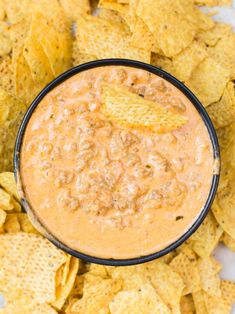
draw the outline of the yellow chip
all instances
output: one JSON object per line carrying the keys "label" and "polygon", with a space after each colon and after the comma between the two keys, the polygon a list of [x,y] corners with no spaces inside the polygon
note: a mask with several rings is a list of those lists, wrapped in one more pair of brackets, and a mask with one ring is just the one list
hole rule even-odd
{"label": "yellow chip", "polygon": [[86,13],[85,14],[90,12],[90,7],[89,0],[60,0],[60,3],[66,15],[70,20],[75,21],[81,13],[82,14]]}
{"label": "yellow chip", "polygon": [[108,278],[109,276],[107,269],[107,266],[95,264],[90,264],[89,269],[89,273],[95,276],[99,276],[103,278]]}
{"label": "yellow chip", "polygon": [[15,234],[6,234],[0,235],[0,290],[12,291],[17,289],[23,292],[34,301],[39,303],[52,302],[56,300],[56,290],[55,279],[57,270],[66,262],[66,254],[58,249],[46,239],[38,235],[19,232]]}
{"label": "yellow chip", "polygon": [[174,69],[172,60],[169,58],[163,56],[159,54],[153,53],[152,52],[151,59],[151,63],[152,65],[160,68],[167,72],[168,72],[174,75],[174,73],[175,69]]}
{"label": "yellow chip", "polygon": [[80,313],[93,314],[98,310],[102,313],[108,313],[109,308],[109,304],[114,297],[121,289],[122,285],[122,281],[118,280],[110,279],[103,279],[102,277],[90,275],[89,273],[85,275],[83,293],[83,297],[73,304],[71,308],[71,312],[76,312]]}
{"label": "yellow chip", "polygon": [[137,14],[145,22],[155,39],[157,45],[163,52],[165,56],[170,57],[176,55],[191,43],[200,24],[204,24],[204,28],[211,27],[213,26],[212,22],[205,16],[189,1],[186,4],[183,0],[173,1],[169,1],[161,0],[157,1],[153,0],[144,1],[140,1],[137,10]]}
{"label": "yellow chip", "polygon": [[235,79],[235,59],[234,55],[235,47],[235,34],[231,31],[227,36],[223,36],[218,42],[215,47],[210,47],[208,51],[209,55],[220,64],[229,71],[231,79]]}
{"label": "yellow chip", "polygon": [[207,52],[204,46],[199,44],[195,41],[193,41],[191,45],[185,49],[179,54],[173,57],[173,61],[174,73],[173,73],[179,80],[183,81],[187,81],[190,77],[193,71],[199,64],[201,62],[206,58],[207,54]]}
{"label": "yellow chip", "polygon": [[75,66],[92,61],[97,60],[97,57],[93,55],[89,55],[81,52],[79,48],[78,43],[75,41],[73,45],[73,65]]}
{"label": "yellow chip", "polygon": [[4,190],[0,188],[0,208],[6,211],[11,211],[14,207],[12,203],[12,200],[10,195]]}
{"label": "yellow chip", "polygon": [[79,265],[79,261],[77,258],[71,257],[71,259],[69,258],[70,264],[69,262],[69,267],[66,278],[65,278],[64,282],[59,283],[56,288],[56,301],[51,303],[53,304],[52,305],[58,309],[61,309],[65,302],[73,287],[76,277],[78,270]]}
{"label": "yellow chip", "polygon": [[195,307],[196,311],[197,314],[203,314],[207,313],[207,310],[204,298],[204,292],[202,290],[198,290],[200,291],[195,292],[192,294]]}
{"label": "yellow chip", "polygon": [[9,93],[13,93],[14,92],[13,79],[13,75],[12,62],[11,57],[7,55],[0,59],[0,87]]}
{"label": "yellow chip", "polygon": [[8,233],[15,233],[20,232],[21,229],[20,226],[17,216],[17,214],[8,214],[6,218],[6,220],[4,226],[4,231]]}
{"label": "yellow chip", "polygon": [[187,120],[184,116],[180,115],[174,114],[167,110],[162,106],[152,101],[144,99],[144,98],[136,94],[129,91],[125,88],[117,86],[107,84],[103,86],[102,93],[102,98],[103,104],[101,109],[103,113],[111,119],[117,122],[130,127],[140,127],[149,129],[155,132],[161,133],[168,132],[172,130],[176,129],[184,125]]}
{"label": "yellow chip", "polygon": [[0,40],[1,44],[0,49],[0,57],[2,57],[10,53],[11,49],[12,49],[12,45],[9,34],[9,25],[7,23],[3,22],[0,21]]}
{"label": "yellow chip", "polygon": [[131,34],[126,31],[123,26],[119,24],[114,21],[103,20],[97,17],[93,16],[87,16],[83,17],[80,17],[76,24],[80,26],[76,29],[76,36],[77,44],[81,52],[90,55],[95,55],[98,59],[111,58],[121,58],[134,59],[146,62],[150,62],[150,51],[145,51],[144,49],[140,49],[132,47],[130,45]]}
{"label": "yellow chip", "polygon": [[181,298],[180,305],[180,313],[183,314],[194,314],[196,310],[195,309],[194,302],[191,294],[184,296]]}
{"label": "yellow chip", "polygon": [[232,3],[232,1],[230,0],[194,0],[195,3],[199,5],[210,6],[218,6],[231,5]]}
{"label": "yellow chip", "polygon": [[6,219],[7,214],[6,213],[4,210],[0,209],[0,229],[2,227]]}
{"label": "yellow chip", "polygon": [[100,8],[97,14],[98,17],[102,19],[109,20],[107,21],[113,22],[120,25],[122,27],[125,32],[129,32],[129,27],[126,23],[125,21],[118,12],[112,10],[101,8]]}
{"label": "yellow chip", "polygon": [[221,297],[215,297],[205,292],[203,292],[206,308],[207,313],[211,314],[216,313],[225,314],[229,314],[231,310],[231,305],[229,306],[225,303],[223,298]]}
{"label": "yellow chip", "polygon": [[0,309],[1,314],[51,314],[55,314],[58,312],[49,305],[47,304],[41,304],[37,303],[28,296],[24,294],[24,292],[14,289],[14,291],[7,291],[3,293],[5,303],[4,307]]}
{"label": "yellow chip", "polygon": [[20,199],[18,193],[14,176],[14,173],[10,172],[2,172],[4,173],[0,173],[0,186],[7,191],[10,195],[14,196],[16,200],[20,201]]}
{"label": "yellow chip", "polygon": [[220,101],[209,106],[207,110],[214,125],[216,129],[227,126],[228,125],[234,121],[235,121],[235,86],[233,82],[232,81],[227,84],[227,85]]}
{"label": "yellow chip", "polygon": [[212,213],[209,213],[204,221],[197,231],[191,237],[188,242],[192,247],[195,252],[201,257],[208,257],[212,252],[215,248],[218,243],[221,236],[223,232],[223,230],[219,225],[213,216]]}
{"label": "yellow chip", "polygon": [[208,46],[215,46],[219,40],[225,36],[229,35],[232,31],[232,29],[231,25],[220,23],[215,23],[215,26],[211,29],[204,31],[199,32],[196,36],[197,40],[204,43]]}
{"label": "yellow chip", "polygon": [[201,289],[200,282],[200,277],[198,269],[197,264],[196,258],[192,258],[187,256],[187,255],[182,252],[174,258],[173,259],[169,264],[171,268],[181,276],[185,285],[183,292],[184,295],[198,291]]}
{"label": "yellow chip", "polygon": [[32,233],[39,234],[39,232],[34,228],[29,219],[26,213],[17,213],[17,217],[20,224],[21,231],[28,233]]}
{"label": "yellow chip", "polygon": [[231,124],[225,127],[221,128],[217,130],[217,134],[220,146],[222,153],[227,150],[230,145],[231,145],[234,140],[235,128],[235,123],[231,123]]}
{"label": "yellow chip", "polygon": [[23,55],[30,68],[30,69],[34,82],[39,86],[37,87],[41,89],[49,82],[54,78],[47,55],[45,53],[43,48],[38,39],[45,30],[43,28],[43,22],[41,24],[42,16],[38,14],[35,14],[32,19],[27,37],[24,43]]}
{"label": "yellow chip", "polygon": [[15,139],[18,128],[22,118],[25,111],[25,105],[20,102],[2,89],[0,87],[0,147],[0,172],[12,170],[13,166],[12,164],[13,158],[13,152],[15,143]]}
{"label": "yellow chip", "polygon": [[156,292],[156,291],[151,284],[145,284],[136,289],[130,290],[122,291],[116,294],[116,295],[110,303],[109,307],[111,314],[130,314],[149,313],[153,313],[170,314],[171,312],[165,303],[161,299]]}
{"label": "yellow chip", "polygon": [[222,95],[230,76],[229,70],[228,70],[221,65],[212,58],[208,57],[200,63],[196,69],[193,72],[190,78],[185,84],[192,90],[202,103],[205,107],[213,103],[218,101]]}
{"label": "yellow chip", "polygon": [[232,304],[235,302],[235,282],[234,282],[227,280],[221,280],[221,286],[222,296],[225,304],[231,309]]}
{"label": "yellow chip", "polygon": [[225,232],[224,233],[221,239],[222,239],[223,243],[231,250],[235,252],[235,241],[230,235]]}
{"label": "yellow chip", "polygon": [[220,266],[219,263],[214,260],[210,257],[207,258],[199,259],[198,263],[198,267],[201,281],[201,286],[203,290],[204,291],[209,295],[213,297],[221,297],[220,280],[220,278],[218,272],[220,270]]}

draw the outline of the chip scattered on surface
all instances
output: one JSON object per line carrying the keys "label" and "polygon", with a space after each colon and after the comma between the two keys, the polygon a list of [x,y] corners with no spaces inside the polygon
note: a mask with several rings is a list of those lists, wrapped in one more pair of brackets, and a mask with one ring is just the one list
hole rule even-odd
{"label": "chip scattered on surface", "polygon": [[110,118],[124,125],[131,127],[141,127],[149,129],[155,132],[162,133],[170,131],[178,128],[182,126],[187,122],[186,118],[180,115],[174,114],[168,111],[160,105],[152,101],[144,99],[144,98],[136,94],[131,92],[124,88],[119,86],[109,85],[108,84],[103,86],[102,91],[102,97],[103,103],[102,108],[102,112]]}

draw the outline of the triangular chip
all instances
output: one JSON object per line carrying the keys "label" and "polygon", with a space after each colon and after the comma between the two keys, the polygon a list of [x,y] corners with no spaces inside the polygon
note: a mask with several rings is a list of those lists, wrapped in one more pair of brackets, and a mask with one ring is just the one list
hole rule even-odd
{"label": "triangular chip", "polygon": [[14,173],[10,172],[2,172],[4,173],[0,173],[0,186],[4,189],[10,194],[14,196],[18,201],[20,200],[17,189],[16,184],[15,178],[14,177]]}
{"label": "triangular chip", "polygon": [[129,91],[125,88],[119,86],[109,85],[107,84],[103,86],[102,93],[102,100],[103,104],[101,109],[103,113],[111,119],[117,122],[130,127],[140,127],[149,129],[155,132],[162,133],[171,131],[178,128],[182,126],[186,123],[187,119],[183,116],[171,113],[166,109],[157,103],[147,100],[140,96],[134,93]]}

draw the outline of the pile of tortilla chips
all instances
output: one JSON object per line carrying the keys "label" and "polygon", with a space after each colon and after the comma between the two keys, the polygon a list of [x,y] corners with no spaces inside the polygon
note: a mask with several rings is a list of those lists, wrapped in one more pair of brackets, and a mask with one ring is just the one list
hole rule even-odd
{"label": "pile of tortilla chips", "polygon": [[[229,314],[235,298],[235,282],[220,279],[221,265],[213,258],[212,253],[219,242],[223,242],[228,248],[235,251],[235,92],[234,84],[235,76],[235,35],[229,25],[214,22],[211,17],[201,12],[197,5],[229,5],[231,1],[227,0],[110,0],[91,1],[87,0],[0,0],[0,292],[5,298],[5,307],[0,309],[0,314],[48,314],[53,313],[80,314],[108,313],[113,314],[147,314],[151,313],[172,314]],[[55,77],[73,65],[77,65],[91,60],[114,57],[136,59],[158,66],[174,75],[191,89],[206,108],[216,128],[221,148],[222,161],[221,178],[216,199],[209,214],[197,232],[183,245],[173,252],[155,261],[136,266],[124,267],[109,267],[81,262],[57,249],[34,228],[21,208],[13,175],[12,170],[12,158],[16,132],[26,108],[41,89]],[[108,105],[112,98],[113,87],[109,86],[104,92],[106,96],[106,106],[102,109],[116,119],[123,120],[123,108],[113,113],[113,108]],[[150,103],[146,102],[146,113],[152,110]],[[148,122],[147,127],[153,127],[152,117]],[[126,121],[135,124],[136,120]]]}

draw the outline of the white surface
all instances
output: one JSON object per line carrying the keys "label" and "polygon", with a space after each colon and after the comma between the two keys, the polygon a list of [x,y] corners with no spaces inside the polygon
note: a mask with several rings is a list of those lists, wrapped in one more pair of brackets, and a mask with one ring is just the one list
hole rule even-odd
{"label": "white surface", "polygon": [[[215,250],[214,255],[217,260],[222,264],[221,278],[224,279],[235,281],[235,254],[224,246],[223,245],[219,245],[217,249]],[[235,30],[235,0],[233,0],[233,8],[223,7],[225,8],[214,8],[210,9],[211,11],[218,10],[218,12],[214,17],[215,20],[229,24],[233,26],[234,32]],[[4,300],[0,294],[0,308],[4,306]],[[234,306],[231,314],[235,314],[235,304]]]}

